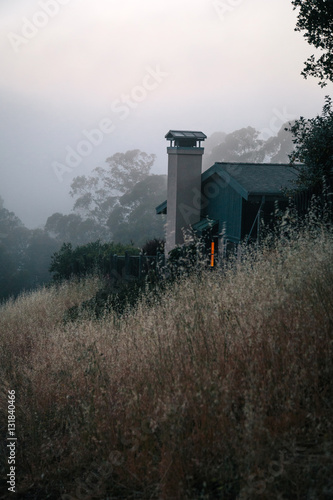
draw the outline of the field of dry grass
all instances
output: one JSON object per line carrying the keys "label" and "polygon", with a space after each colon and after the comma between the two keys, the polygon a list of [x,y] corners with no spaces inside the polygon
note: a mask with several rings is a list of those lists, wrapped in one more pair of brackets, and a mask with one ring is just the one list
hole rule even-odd
{"label": "field of dry grass", "polygon": [[7,456],[6,442],[8,390],[16,390],[17,486],[23,498],[75,499],[333,499],[333,233],[318,225],[310,230],[290,231],[275,243],[258,251],[244,251],[241,257],[222,271],[206,271],[181,279],[166,290],[162,297],[141,301],[137,308],[120,317],[109,313],[98,321],[82,317],[79,321],[63,324],[65,309],[93,295],[99,283],[91,279],[25,295],[0,307],[1,451],[1,491],[6,492]]}

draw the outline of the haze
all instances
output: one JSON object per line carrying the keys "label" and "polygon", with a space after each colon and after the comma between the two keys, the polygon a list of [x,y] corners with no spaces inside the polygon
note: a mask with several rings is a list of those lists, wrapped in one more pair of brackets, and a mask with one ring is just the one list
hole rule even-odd
{"label": "haze", "polygon": [[0,77],[1,107],[0,195],[4,198],[6,208],[15,212],[29,228],[40,227],[53,212],[67,213],[71,210],[70,183],[75,176],[86,175],[116,152],[137,149],[158,155],[154,173],[166,173],[166,132],[172,128],[200,130],[209,135],[216,131],[228,132],[250,125],[267,134],[274,134],[283,122],[301,116],[312,117],[321,112],[325,96],[332,88],[321,89],[316,80],[304,80],[300,75],[304,62],[313,51],[300,34],[295,32],[296,16],[289,0],[184,0],[180,2],[175,0],[126,0],[122,2],[111,0],[37,0],[0,3],[1,49],[1,73]]}

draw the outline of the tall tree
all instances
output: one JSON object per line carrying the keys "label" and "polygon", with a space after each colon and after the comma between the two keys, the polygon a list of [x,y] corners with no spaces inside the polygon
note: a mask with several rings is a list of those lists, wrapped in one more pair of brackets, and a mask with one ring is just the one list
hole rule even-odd
{"label": "tall tree", "polygon": [[55,213],[48,217],[45,227],[45,231],[49,234],[48,235],[56,240],[60,243],[70,243],[74,246],[81,245],[97,240],[105,241],[109,239],[109,231],[99,225],[91,218],[84,219],[78,214],[71,213],[73,214],[64,215],[60,213]]}
{"label": "tall tree", "polygon": [[147,240],[164,237],[164,218],[156,214],[155,207],[160,204],[161,200],[165,199],[167,195],[167,177],[164,175],[151,175],[135,185],[132,190],[123,195],[119,200],[119,205],[113,210],[108,221],[108,224],[113,234],[113,240],[122,243],[128,243],[131,241],[138,245],[143,245]]}
{"label": "tall tree", "polygon": [[[105,235],[108,235],[108,240],[124,243],[134,242],[141,245],[148,239],[163,236],[163,219],[155,215],[155,207],[166,194],[166,180],[165,176],[149,174],[155,160],[155,155],[142,152],[138,150],[132,150],[125,153],[117,153],[106,160],[107,167],[103,168],[99,167],[93,170],[93,175],[89,177],[78,177],[73,180],[71,194],[75,199],[74,210],[80,213],[84,221],[93,221],[103,234],[99,239],[105,239]],[[53,216],[53,220],[48,222],[59,224],[60,219]]]}
{"label": "tall tree", "polygon": [[48,271],[51,256],[57,249],[59,245],[55,240],[49,237],[45,231],[39,229],[35,230],[31,230],[27,229],[16,215],[5,208],[0,208],[0,299],[4,299],[11,295],[16,296],[20,291],[34,288],[49,281],[51,277]]}
{"label": "tall tree", "polygon": [[264,141],[259,138],[260,132],[250,126],[235,131],[226,135],[221,143],[212,150],[211,155],[212,162],[219,161],[241,162],[262,161],[263,159],[263,155],[261,151]]}
{"label": "tall tree", "polygon": [[285,123],[278,132],[276,136],[269,137],[264,143],[261,150],[264,158],[263,161],[271,163],[287,163],[289,159],[289,155],[293,149],[292,135],[288,129],[287,130],[288,123]]}
{"label": "tall tree", "polygon": [[320,57],[316,59],[315,55],[309,57],[305,64],[302,74],[305,78],[312,76],[319,78],[319,86],[324,87],[328,81],[333,82],[333,4],[332,0],[292,0],[292,4],[295,9],[299,8],[298,19],[296,26],[295,31],[304,32],[304,36],[310,45],[323,52]]}
{"label": "tall tree", "polygon": [[216,162],[214,161],[220,161],[216,159],[216,153],[214,156],[213,152],[216,151],[219,146],[224,143],[227,135],[225,132],[215,132],[207,138],[204,144],[205,153],[203,156],[203,171],[207,170],[210,167]]}
{"label": "tall tree", "polygon": [[93,170],[93,175],[89,177],[81,176],[74,178],[71,187],[71,197],[76,198],[73,209],[85,218],[90,218],[102,226],[106,226],[107,221],[114,207],[118,204],[119,198],[130,190],[139,182],[146,178],[149,174],[155,160],[155,155],[142,152],[139,150],[132,150],[125,153],[117,153],[106,160],[107,166],[103,168],[99,166]]}
{"label": "tall tree", "polygon": [[288,161],[288,154],[293,150],[292,135],[285,129],[288,124],[284,124],[279,131],[276,136],[270,137],[266,140],[260,138],[260,132],[252,127],[243,128],[228,134],[217,133],[213,134],[214,140],[218,139],[218,143],[214,145],[214,141],[207,141],[207,143],[213,144],[213,147],[205,147],[204,164],[204,171],[216,162],[261,162],[284,163]]}
{"label": "tall tree", "polygon": [[291,164],[299,173],[297,185],[301,188],[318,186],[322,185],[324,179],[331,177],[333,173],[333,118],[332,101],[330,97],[326,96],[322,114],[312,119],[306,119],[302,116],[289,128],[293,135],[294,151],[289,157]]}

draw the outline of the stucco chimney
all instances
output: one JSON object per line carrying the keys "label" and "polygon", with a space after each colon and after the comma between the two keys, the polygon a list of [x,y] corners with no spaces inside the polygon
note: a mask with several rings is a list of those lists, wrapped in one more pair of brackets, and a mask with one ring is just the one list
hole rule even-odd
{"label": "stucco chimney", "polygon": [[202,157],[204,150],[201,146],[201,142],[205,140],[207,136],[201,132],[171,130],[165,135],[166,139],[170,141],[170,145],[167,149],[168,157],[167,211],[166,236],[166,256],[176,245],[184,243],[183,231],[190,228],[194,224],[200,220],[201,204],[201,187]]}

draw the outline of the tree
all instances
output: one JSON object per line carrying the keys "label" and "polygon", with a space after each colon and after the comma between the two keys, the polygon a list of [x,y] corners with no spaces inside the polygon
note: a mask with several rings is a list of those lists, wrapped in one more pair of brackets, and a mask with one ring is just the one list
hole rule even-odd
{"label": "tree", "polygon": [[131,241],[141,245],[148,239],[163,236],[163,218],[156,216],[155,207],[166,194],[166,177],[159,175],[151,175],[150,171],[155,159],[155,155],[150,155],[137,150],[133,150],[126,153],[118,153],[107,159],[107,168],[95,168],[92,176],[88,178],[83,176],[75,178],[72,185],[71,195],[77,198],[74,205],[74,210],[80,212],[83,221],[91,220],[99,229],[101,235],[98,239],[127,243]]}
{"label": "tree", "polygon": [[29,231],[29,237],[24,256],[24,269],[27,273],[28,281],[26,287],[29,288],[34,288],[40,285],[42,285],[50,281],[49,267],[52,254],[59,248],[59,244],[53,239],[42,229],[37,229]]}
{"label": "tree", "polygon": [[45,230],[48,234],[50,236],[60,243],[67,242],[65,243],[70,243],[75,246],[85,244],[99,239],[103,241],[107,241],[109,231],[99,225],[91,218],[83,219],[79,214],[72,214],[64,215],[60,213],[55,213],[48,218],[45,226]]}
{"label": "tree", "polygon": [[110,272],[111,255],[123,255],[127,251],[138,256],[140,249],[130,245],[125,245],[110,243],[101,243],[99,240],[85,245],[77,246],[74,250],[70,243],[64,243],[60,249],[51,256],[51,264],[49,270],[53,275],[54,281],[60,281],[65,279],[69,279],[73,276],[81,277],[90,274],[98,272],[104,276]]}
{"label": "tree", "polygon": [[142,152],[139,150],[132,150],[125,153],[117,153],[106,160],[107,168],[98,167],[93,170],[93,175],[89,177],[81,176],[74,178],[71,187],[71,196],[77,199],[74,204],[74,211],[78,212],[85,219],[89,218],[93,220],[101,226],[107,227],[107,221],[112,211],[118,203],[119,198],[130,190],[139,182],[145,179],[149,174],[155,160],[155,155]]}
{"label": "tree", "polygon": [[50,238],[46,232],[40,229],[34,230],[27,229],[16,215],[3,207],[0,211],[0,298],[5,299],[11,296],[16,296],[23,290],[29,290],[46,283],[50,280],[48,269],[52,253],[58,248],[58,244],[54,239]]}
{"label": "tree", "polygon": [[318,116],[312,119],[306,119],[302,117],[298,120],[288,129],[293,133],[294,152],[289,156],[291,165],[299,172],[297,184],[299,188],[304,188],[321,186],[324,180],[332,176],[333,170],[333,118],[332,101],[330,97],[326,95],[322,116]]}
{"label": "tree", "polygon": [[203,171],[204,171],[211,167],[216,161],[220,161],[215,159],[217,155],[213,155],[213,151],[217,151],[215,149],[223,144],[227,135],[225,132],[215,132],[207,138],[204,144],[205,152],[203,156]]}
{"label": "tree", "polygon": [[108,224],[113,234],[113,239],[122,243],[127,243],[132,240],[139,245],[143,245],[147,239],[160,238],[164,237],[164,220],[160,215],[156,215],[155,207],[164,199],[167,197],[167,177],[164,175],[151,175],[135,185],[132,190],[123,195],[119,200],[119,204],[112,212],[108,220]]}
{"label": "tree", "polygon": [[9,253],[5,246],[0,242],[0,301],[7,298],[11,295],[13,295],[17,293],[16,287],[13,286],[13,279],[17,271],[17,267],[12,257]]}
{"label": "tree", "polygon": [[213,149],[211,157],[216,161],[245,162],[257,161],[262,161],[262,155],[260,151],[264,142],[263,140],[259,139],[259,132],[252,127],[247,127],[235,131],[227,135],[222,143]]}
{"label": "tree", "polygon": [[323,87],[327,85],[327,81],[333,82],[333,4],[332,0],[293,0],[292,3],[295,11],[299,6],[298,19],[295,31],[305,31],[304,36],[310,45],[312,45],[317,49],[324,52],[317,60],[313,54],[305,63],[304,69],[301,74],[306,78],[312,76],[319,78],[319,85]]}
{"label": "tree", "polygon": [[264,143],[261,150],[262,154],[263,161],[271,163],[288,163],[289,155],[293,148],[292,135],[288,129],[287,130],[288,122],[281,127],[281,128],[276,136],[269,137]]}
{"label": "tree", "polygon": [[16,215],[5,208],[1,208],[0,211],[0,235],[1,241],[7,251],[8,251],[12,258],[16,263],[17,268],[21,268],[24,264],[24,256],[28,245],[29,235],[29,231],[22,222]]}
{"label": "tree", "polygon": [[277,135],[264,140],[260,138],[260,132],[252,127],[243,128],[235,131],[229,134],[215,133],[213,135],[214,140],[206,142],[214,147],[206,149],[206,153],[204,156],[204,171],[216,162],[264,162],[283,163],[288,161],[288,155],[292,150],[292,137],[290,132],[286,131],[286,124],[281,127]]}

